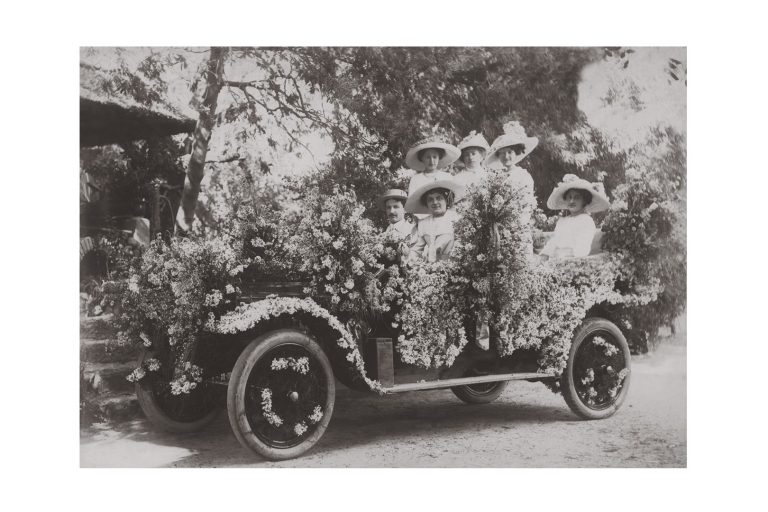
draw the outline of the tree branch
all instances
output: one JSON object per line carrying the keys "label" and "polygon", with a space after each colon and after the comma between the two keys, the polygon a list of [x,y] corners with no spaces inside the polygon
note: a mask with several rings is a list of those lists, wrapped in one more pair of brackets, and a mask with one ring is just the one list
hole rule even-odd
{"label": "tree branch", "polygon": [[235,161],[242,161],[246,159],[238,154],[235,154],[231,156],[221,160],[206,160],[205,163],[208,164],[227,163]]}

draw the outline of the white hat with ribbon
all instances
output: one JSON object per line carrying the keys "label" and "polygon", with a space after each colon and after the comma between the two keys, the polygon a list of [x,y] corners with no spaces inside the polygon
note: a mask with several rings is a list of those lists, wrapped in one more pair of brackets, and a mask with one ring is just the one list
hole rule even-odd
{"label": "white hat with ribbon", "polygon": [[487,141],[483,135],[473,130],[459,143],[458,148],[461,152],[462,150],[472,147],[476,147],[482,150],[485,155],[491,149]]}
{"label": "white hat with ribbon", "polygon": [[410,213],[421,214],[431,214],[432,212],[421,200],[424,195],[435,189],[446,189],[453,193],[454,197],[454,204],[465,196],[466,190],[464,186],[458,183],[453,179],[439,179],[424,184],[420,186],[409,195],[405,205],[405,211]]}
{"label": "white hat with ribbon", "polygon": [[516,158],[513,163],[517,163],[524,159],[538,145],[539,139],[536,137],[528,137],[522,125],[516,121],[504,124],[504,133],[495,139],[490,149],[490,153],[486,158],[484,162],[487,168],[499,161],[497,152],[504,147],[519,145],[525,146],[522,153],[516,155]]}
{"label": "white hat with ribbon", "polygon": [[590,194],[591,200],[584,208],[585,212],[593,213],[606,210],[611,205],[605,193],[603,183],[600,182],[592,183],[573,174],[567,174],[563,177],[563,181],[555,187],[547,201],[547,207],[554,210],[562,210],[567,209],[567,204],[564,197],[567,192],[572,189],[584,190]]}
{"label": "white hat with ribbon", "polygon": [[408,167],[417,171],[421,171],[425,170],[425,164],[419,160],[419,152],[428,149],[437,149],[442,151],[442,156],[439,161],[437,168],[444,168],[455,162],[459,157],[461,153],[459,149],[455,146],[446,142],[437,136],[431,136],[418,141],[415,145],[408,150],[405,160]]}

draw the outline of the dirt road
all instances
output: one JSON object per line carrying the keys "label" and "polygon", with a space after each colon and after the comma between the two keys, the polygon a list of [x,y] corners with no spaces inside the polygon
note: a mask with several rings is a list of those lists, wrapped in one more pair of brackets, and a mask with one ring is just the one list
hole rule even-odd
{"label": "dirt road", "polygon": [[539,383],[512,382],[501,397],[492,404],[473,406],[463,404],[448,390],[410,393],[398,396],[380,397],[339,389],[333,418],[324,437],[314,449],[299,459],[276,463],[263,461],[240,446],[231,431],[225,414],[204,432],[187,435],[157,433],[143,420],[117,426],[103,426],[81,431],[81,467],[684,467],[686,463],[686,351],[684,335],[663,344],[652,356],[639,356],[634,359],[631,387],[623,408],[611,418],[599,421],[582,421],[570,412],[561,396],[553,394]]}

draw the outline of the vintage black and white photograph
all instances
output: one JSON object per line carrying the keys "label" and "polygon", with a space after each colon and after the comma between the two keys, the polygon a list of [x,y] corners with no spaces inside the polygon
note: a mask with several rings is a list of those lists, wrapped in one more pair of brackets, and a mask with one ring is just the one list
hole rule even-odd
{"label": "vintage black and white photograph", "polygon": [[79,49],[79,451],[81,467],[198,468],[250,467],[395,468],[686,468],[688,464],[687,407],[687,48],[680,46],[364,46],[186,47],[84,46]]}

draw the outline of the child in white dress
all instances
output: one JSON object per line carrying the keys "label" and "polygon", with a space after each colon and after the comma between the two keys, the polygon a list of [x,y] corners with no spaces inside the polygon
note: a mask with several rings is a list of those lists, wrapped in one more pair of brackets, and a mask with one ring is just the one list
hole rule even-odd
{"label": "child in white dress", "polygon": [[566,258],[571,257],[581,257],[589,255],[593,239],[596,232],[596,227],[590,213],[602,211],[608,208],[609,202],[603,191],[602,183],[591,183],[569,173],[564,177],[562,182],[554,189],[547,202],[547,206],[551,209],[567,210],[568,215],[559,219],[555,228],[554,233],[540,253],[541,260]]}

